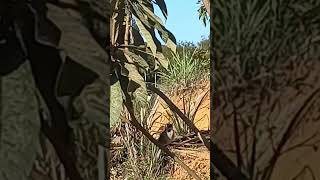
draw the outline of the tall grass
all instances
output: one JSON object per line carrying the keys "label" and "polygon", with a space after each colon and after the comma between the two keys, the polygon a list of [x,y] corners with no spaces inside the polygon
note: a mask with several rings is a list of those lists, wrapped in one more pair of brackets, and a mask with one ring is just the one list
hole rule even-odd
{"label": "tall grass", "polygon": [[[204,92],[195,98],[197,96],[190,96],[190,92],[187,92],[187,96],[186,94],[182,94],[182,112],[191,122],[196,123],[195,119],[197,112],[202,108],[200,108],[203,102],[208,95],[209,92],[207,91]],[[176,131],[178,135],[184,135],[193,132],[189,127],[176,113],[171,110],[170,109],[170,113],[168,113],[172,121]],[[197,119],[197,121],[203,120],[201,119],[204,118],[205,118],[205,116],[204,116],[200,119]]]}
{"label": "tall grass", "polygon": [[[168,179],[168,176],[172,162],[166,165],[162,156],[158,158],[157,155],[159,148],[151,142],[133,127],[127,123],[121,123],[121,136],[123,144],[123,149],[121,153],[115,153],[113,154],[121,157],[122,164],[115,169],[117,171],[121,174],[121,178],[126,179]],[[159,84],[161,89],[172,92],[196,87],[200,81],[208,80],[209,78],[210,60],[208,55],[209,47],[207,46],[199,45],[198,47],[192,44],[182,43],[179,48],[178,53],[166,57],[170,60],[168,70],[161,70],[160,75],[160,80]],[[153,105],[151,104],[136,104],[135,109],[141,109],[135,112],[136,117],[140,117],[140,123],[147,131],[150,127],[148,120],[149,114]],[[179,134],[183,135],[190,132],[188,126],[176,115],[172,112],[172,117],[173,123]],[[191,119],[194,119],[195,111],[194,113],[195,102],[192,102],[192,97],[185,96],[184,101],[184,108],[183,112]],[[124,114],[125,119],[130,119],[128,115]]]}
{"label": "tall grass", "polygon": [[204,80],[208,80],[210,71],[209,72],[210,58],[205,59],[195,58],[199,53],[200,49],[197,48],[191,51],[183,47],[181,53],[172,54],[171,58],[169,60],[169,65],[167,70],[162,70],[159,75],[160,75],[160,87],[166,90],[170,91],[179,89],[183,88],[184,89],[188,88],[193,87],[199,83],[197,82]]}
{"label": "tall grass", "polygon": [[[137,131],[134,127],[127,123],[122,122],[120,132],[124,148],[123,153],[117,154],[123,157],[117,159],[124,159],[124,162],[119,166],[115,170],[121,174],[121,178],[132,180],[137,180],[135,179],[144,180],[151,180],[156,179],[163,180],[168,178],[168,168],[162,165],[162,157],[158,158],[156,156],[159,150],[159,148],[147,139],[142,133]],[[140,115],[140,122],[142,126],[146,129],[148,129],[146,114],[147,110],[145,108],[141,108]],[[128,115],[125,118],[129,119]],[[117,158],[116,156],[112,158]],[[114,155],[117,155],[115,152]]]}
{"label": "tall grass", "polygon": [[[183,108],[182,112],[192,121],[194,120],[196,112],[193,111],[198,108],[197,107],[194,97],[187,95],[187,96],[182,92],[191,90],[190,92],[200,86],[205,85],[202,83],[209,83],[210,67],[210,51],[209,53],[210,44],[209,39],[204,39],[196,45],[190,42],[180,42],[177,48],[177,54],[171,53],[166,56],[169,61],[169,65],[167,70],[162,70],[159,74],[160,78],[159,85],[161,89],[165,91],[170,93],[174,92],[183,98]],[[181,119],[176,113],[169,110],[168,114],[170,117],[178,135],[183,135],[191,132],[189,128]]]}

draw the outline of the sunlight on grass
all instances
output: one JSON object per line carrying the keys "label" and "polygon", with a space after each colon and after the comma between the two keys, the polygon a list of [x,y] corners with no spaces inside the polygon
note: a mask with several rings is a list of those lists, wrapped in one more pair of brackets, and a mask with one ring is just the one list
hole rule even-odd
{"label": "sunlight on grass", "polygon": [[210,71],[209,67],[210,63],[210,59],[205,59],[197,57],[201,53],[201,49],[197,48],[193,50],[188,49],[182,46],[182,52],[176,54],[172,54],[172,55],[169,59],[169,66],[167,70],[162,70],[160,73],[160,86],[165,89],[171,91],[175,89],[181,89],[192,88],[200,82],[204,80],[208,80]]}

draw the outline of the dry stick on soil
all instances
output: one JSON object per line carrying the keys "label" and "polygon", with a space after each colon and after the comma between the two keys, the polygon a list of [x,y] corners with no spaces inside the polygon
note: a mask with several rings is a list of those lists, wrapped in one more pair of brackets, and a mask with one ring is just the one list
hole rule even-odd
{"label": "dry stick on soil", "polygon": [[210,149],[210,144],[205,137],[195,126],[178,108],[167,96],[158,89],[152,85],[150,83],[148,86],[149,89],[158,95],[164,100],[171,110],[177,114],[194,132],[198,135],[200,139],[204,144],[207,148],[209,151]]}
{"label": "dry stick on soil", "polygon": [[297,125],[299,118],[302,113],[312,102],[312,101],[316,95],[317,96],[320,91],[320,87],[318,87],[311,93],[309,95],[302,104],[299,109],[290,122],[290,123],[278,145],[276,151],[275,151],[273,156],[270,161],[270,165],[266,168],[263,175],[261,179],[264,180],[268,180],[270,179],[274,169],[276,163],[280,155],[283,148],[287,142],[291,135],[294,129]]}
{"label": "dry stick on soil", "polygon": [[181,119],[197,134],[198,134],[199,138],[210,151],[210,145],[211,143],[211,148],[216,155],[212,157],[214,157],[211,161],[216,168],[229,180],[246,180],[248,179],[234,164],[224,153],[218,146],[211,141],[211,142],[207,141],[207,140],[203,135],[195,126],[174,104],[167,96],[158,89],[152,85],[148,83],[148,89],[149,89],[161,97],[167,104],[171,110],[178,114]]}
{"label": "dry stick on soil", "polygon": [[131,118],[130,123],[134,126],[140,131],[153,143],[157,146],[163,151],[171,157],[181,166],[194,178],[198,180],[201,180],[201,178],[191,169],[182,161],[173,153],[166,148],[166,147],[161,144],[148,133],[140,124],[135,117],[134,114],[132,101],[129,100],[129,96],[128,93],[125,92],[126,99],[124,103],[129,113]]}

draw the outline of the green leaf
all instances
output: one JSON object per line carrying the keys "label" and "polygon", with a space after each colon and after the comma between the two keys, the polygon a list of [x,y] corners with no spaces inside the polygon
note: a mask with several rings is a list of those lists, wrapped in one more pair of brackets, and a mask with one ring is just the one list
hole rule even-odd
{"label": "green leaf", "polygon": [[157,63],[158,61],[159,63],[163,68],[167,69],[168,67],[169,62],[167,58],[166,59],[164,55],[163,54],[163,53],[158,52],[156,56]]}
{"label": "green leaf", "polygon": [[72,13],[68,13],[65,9],[52,5],[48,4],[48,18],[56,24],[62,33],[60,42],[59,47],[66,52],[66,56],[68,56],[73,60],[100,76],[104,81],[108,81],[106,74],[107,60],[108,62],[109,56],[107,53],[95,40],[88,29],[81,22],[81,18],[72,16]]}
{"label": "green leaf", "polygon": [[[79,125],[83,127],[83,124],[89,124],[96,129],[99,133],[97,137],[97,143],[106,147],[108,146],[108,142],[106,140],[107,135],[104,133],[108,132],[109,126],[109,122],[105,120],[107,116],[108,118],[110,108],[108,102],[108,98],[107,94],[111,93],[106,92],[106,88],[109,84],[100,79],[96,79],[95,81],[91,83],[86,85],[78,96],[74,98],[73,105],[75,111],[81,115],[77,118],[72,119],[69,123],[74,130],[78,130],[80,128]],[[109,101],[111,105],[112,103],[113,99]]]}
{"label": "green leaf", "polygon": [[162,21],[159,17],[154,14],[154,12],[153,12],[147,7],[142,4],[141,5],[142,9],[143,9],[145,14],[146,14],[148,19],[151,19],[153,23],[159,24],[163,26],[164,26],[164,25]]}
{"label": "green leaf", "polygon": [[[151,29],[155,28],[158,32],[161,38],[166,44],[173,52],[176,52],[176,40],[174,36],[170,31],[165,28],[163,23],[161,19],[154,14],[149,8],[143,5],[135,5],[137,6],[132,6],[134,15],[136,16],[139,21],[140,19],[140,24],[144,24],[145,25],[144,29],[151,28]],[[152,36],[154,45],[156,41],[156,37],[153,37],[152,34],[150,34],[151,38]],[[146,38],[145,33],[142,33],[146,40]],[[155,53],[152,49],[152,51],[155,57]],[[149,35],[147,35],[147,36],[150,40]],[[138,26],[138,22],[137,20],[137,24]],[[139,28],[141,31],[140,27]]]}
{"label": "green leaf", "polygon": [[123,101],[122,92],[119,80],[118,82],[117,82],[111,86],[111,90],[110,113],[110,127],[112,127],[117,123],[119,122],[120,118],[120,116],[123,106],[122,107]]}
{"label": "green leaf", "polygon": [[176,52],[176,40],[174,36],[170,31],[165,28],[163,23],[162,20],[151,11],[150,10],[149,8],[143,5],[141,5],[142,8],[147,15],[148,19],[152,22],[149,24],[154,24],[155,29],[158,30],[159,34],[162,39],[170,49],[174,52]]}
{"label": "green leaf", "polygon": [[163,14],[166,19],[167,19],[168,14],[166,4],[164,0],[156,0],[156,2]]}
{"label": "green leaf", "polygon": [[129,71],[125,66],[121,64],[121,75],[124,76],[128,76],[130,72]]}
{"label": "green leaf", "polygon": [[176,40],[173,34],[163,26],[160,24],[155,24],[155,28],[157,29],[159,34],[162,39],[166,44],[167,47],[171,49],[175,54],[176,52]]}
{"label": "green leaf", "polygon": [[138,46],[143,45],[145,44],[141,34],[140,35],[139,29],[137,26],[136,28],[132,28],[133,42],[134,45]]}
{"label": "green leaf", "polygon": [[130,94],[131,93],[133,99],[138,103],[145,103],[147,99],[147,90],[146,85],[143,78],[138,71],[135,65],[127,63],[125,63],[125,68],[128,69],[129,73],[129,75],[127,76],[129,80],[129,82],[127,90]]}
{"label": "green leaf", "polygon": [[136,21],[137,25],[141,32],[147,43],[147,45],[151,50],[153,55],[156,56],[157,48],[157,47],[154,41],[153,37],[150,32],[146,29],[145,25],[137,18],[136,17]]}
{"label": "green leaf", "polygon": [[132,52],[125,50],[123,52],[126,58],[131,60],[129,62],[131,61],[137,63],[138,65],[146,70],[150,69],[149,68],[149,66],[147,62],[140,56]]}
{"label": "green leaf", "polygon": [[27,61],[16,70],[5,76],[0,77],[1,91],[0,125],[0,138],[0,179],[21,180],[27,180],[34,164],[33,164],[36,157],[37,150],[39,146],[40,123],[39,114],[39,105],[36,97],[35,84],[33,79],[30,65]]}

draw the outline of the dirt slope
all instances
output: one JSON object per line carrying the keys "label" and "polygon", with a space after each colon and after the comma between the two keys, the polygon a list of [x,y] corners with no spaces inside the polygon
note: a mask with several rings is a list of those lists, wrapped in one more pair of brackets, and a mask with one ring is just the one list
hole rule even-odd
{"label": "dirt slope", "polygon": [[[176,105],[182,112],[190,106],[191,111],[196,111],[195,115],[194,122],[196,127],[200,130],[209,130],[210,120],[210,100],[209,85],[207,81],[200,86],[195,89],[191,90],[187,90],[181,93],[168,95],[169,97]],[[190,168],[196,171],[199,176],[203,179],[210,179],[210,162],[209,151],[203,146],[199,146],[201,147],[178,149],[173,149],[174,153],[178,155]],[[155,111],[150,123],[151,129],[151,134],[154,132],[157,137],[160,127],[170,122],[172,123],[171,112],[167,106],[165,102],[159,99],[156,106]],[[186,171],[177,164],[176,163],[173,170],[172,168],[172,177],[169,179],[180,180],[186,180],[191,178]],[[190,110],[185,110],[186,113]],[[197,106],[197,110],[195,110]]]}

